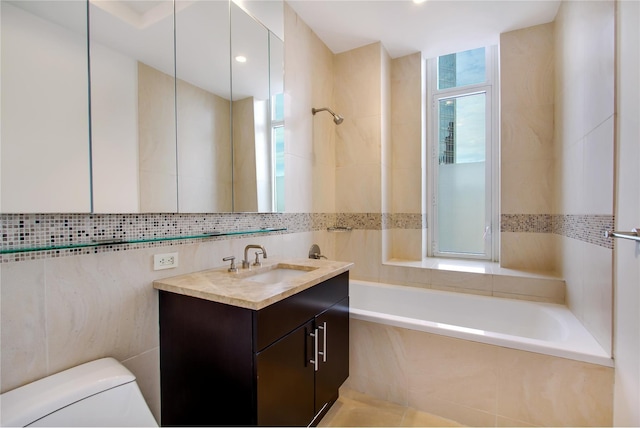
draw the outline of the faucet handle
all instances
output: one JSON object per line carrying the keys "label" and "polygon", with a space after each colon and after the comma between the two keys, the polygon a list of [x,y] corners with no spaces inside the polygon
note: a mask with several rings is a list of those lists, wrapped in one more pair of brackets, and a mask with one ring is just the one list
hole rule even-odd
{"label": "faucet handle", "polygon": [[231,261],[229,269],[228,267],[228,272],[237,272],[238,269],[237,268],[235,264],[235,256],[229,256],[222,259],[224,261]]}
{"label": "faucet handle", "polygon": [[264,253],[261,251],[256,251],[255,254],[255,260],[252,266],[258,266],[256,267],[262,266],[262,264],[259,259],[259,256]]}

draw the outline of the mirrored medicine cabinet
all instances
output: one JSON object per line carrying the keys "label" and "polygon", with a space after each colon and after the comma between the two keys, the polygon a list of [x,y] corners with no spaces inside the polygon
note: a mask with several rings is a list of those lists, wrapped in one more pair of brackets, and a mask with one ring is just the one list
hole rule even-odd
{"label": "mirrored medicine cabinet", "polygon": [[144,1],[115,0],[65,1],[2,1],[2,99],[0,213],[194,213],[283,211],[283,59],[283,1],[258,1],[174,0]]}

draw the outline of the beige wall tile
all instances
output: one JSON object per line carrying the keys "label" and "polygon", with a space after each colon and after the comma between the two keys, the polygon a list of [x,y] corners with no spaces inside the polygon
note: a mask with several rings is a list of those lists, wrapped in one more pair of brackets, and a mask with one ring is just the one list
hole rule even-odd
{"label": "beige wall tile", "polygon": [[381,116],[354,116],[347,119],[340,125],[336,129],[337,134],[336,155],[336,167],[368,165],[379,165],[381,162],[382,149],[381,144]]}
{"label": "beige wall tile", "polygon": [[413,286],[423,288],[430,288],[431,280],[431,269],[415,268],[383,264],[380,271],[380,282],[383,282],[400,285]]}
{"label": "beige wall tile", "polygon": [[129,359],[122,361],[122,364],[130,370],[136,377],[136,381],[150,409],[159,425],[161,422],[161,401],[159,384],[160,374],[160,369],[159,346]]}
{"label": "beige wall tile", "polygon": [[344,213],[380,213],[382,206],[381,194],[382,184],[381,171],[380,164],[370,164],[342,167],[336,168],[336,211]]}
{"label": "beige wall tile", "polygon": [[[545,355],[511,349],[361,321],[352,320],[352,341],[358,362],[353,365],[349,386],[382,399],[401,396],[400,383],[393,379],[407,379],[407,402],[410,407],[472,426],[610,426],[612,420],[613,368]],[[377,355],[375,361],[367,361],[365,355]],[[403,362],[403,368],[396,365],[398,360]]]}
{"label": "beige wall tile", "polygon": [[581,274],[583,275],[582,283],[583,287],[582,304],[582,321],[585,326],[607,352],[612,350],[613,318],[613,262],[613,250],[597,246],[583,244],[585,260]]}
{"label": "beige wall tile", "polygon": [[286,212],[308,212],[313,205],[313,191],[315,180],[321,180],[321,177],[314,177],[313,159],[304,158],[285,153],[285,177],[296,177],[291,180],[286,180],[285,199]]}
{"label": "beige wall tile", "polygon": [[150,259],[145,252],[130,253],[111,253],[46,260],[47,281],[46,279],[47,342],[50,372],[56,372],[89,361],[108,356],[123,360],[159,345],[157,294],[149,280]]}
{"label": "beige wall tile", "polygon": [[518,296],[538,297],[542,299],[536,301],[544,301],[558,303],[564,303],[565,297],[565,284],[564,280],[558,279],[545,279],[507,276],[501,275],[493,275],[493,295],[506,294]]}
{"label": "beige wall tile", "polygon": [[369,45],[336,55],[334,59],[334,90],[336,106],[346,117],[353,118],[357,117],[380,116],[382,112],[381,99],[381,56],[380,43],[373,43]]}
{"label": "beige wall tile", "polygon": [[613,139],[614,129],[614,120],[612,115],[584,138],[583,160],[584,166],[581,179],[585,191],[582,195],[582,212],[586,213],[607,214],[613,214],[614,164],[614,143]]}
{"label": "beige wall tile", "polygon": [[45,287],[45,272],[43,260],[18,263],[0,264],[0,341],[2,345],[1,360],[0,392],[5,392],[41,378],[48,374],[46,341],[46,330]]}
{"label": "beige wall tile", "polygon": [[374,281],[379,281],[382,256],[381,250],[382,231],[364,230],[355,229],[350,232],[344,233],[334,233],[336,247],[335,254],[336,260],[348,260],[353,262],[354,264],[350,271],[350,277],[360,279]]}
{"label": "beige wall tile", "polygon": [[498,394],[498,415],[540,426],[612,426],[613,369],[606,367],[538,354],[504,349],[496,362],[500,363]]}
{"label": "beige wall tile", "polygon": [[[422,141],[422,131],[419,125],[411,124],[393,121],[392,124],[392,156],[394,169],[399,168],[422,168],[425,161],[422,156],[423,152]],[[415,182],[413,186],[418,187]]]}
{"label": "beige wall tile", "polygon": [[380,324],[357,320],[350,320],[350,378],[349,387],[380,399],[406,405],[407,377],[405,351],[400,329]]}
{"label": "beige wall tile", "polygon": [[422,119],[422,101],[421,97],[422,93],[422,57],[420,52],[391,60],[391,109],[390,114],[392,123],[397,124],[403,124],[406,126],[420,126]]}
{"label": "beige wall tile", "polygon": [[[495,364],[496,347],[473,342],[408,330],[401,330],[406,352],[408,386],[410,403],[427,403],[434,399],[449,402],[483,411],[495,415],[498,368]],[[428,410],[421,407],[417,409]]]}
{"label": "beige wall tile", "polygon": [[[554,211],[564,214],[613,214],[613,190],[614,162],[613,158],[614,68],[614,23],[615,1],[597,2],[570,2],[561,5],[556,19],[555,30],[555,42],[557,69],[555,85],[557,89],[555,122],[558,126],[555,136],[557,161],[556,166],[560,196],[556,197]],[[593,335],[608,349],[611,342],[611,321],[613,312],[611,295],[612,279],[612,258],[609,250],[563,237],[561,241],[561,269],[567,284],[567,304]]]}
{"label": "beige wall tile", "polygon": [[577,143],[564,147],[559,157],[556,158],[556,178],[557,190],[556,205],[554,208],[554,213],[571,214],[583,214],[582,207],[585,192],[582,180],[584,173],[583,155],[584,145]]}
{"label": "beige wall tile", "polygon": [[553,138],[554,130],[552,125],[554,118],[554,108],[552,104],[523,107],[515,106],[502,110],[501,136],[503,143],[500,154],[502,162],[540,160],[553,158]]}
{"label": "beige wall tile", "polygon": [[553,103],[554,94],[553,89],[554,64],[553,47],[553,24],[549,23],[501,34],[500,39],[500,51],[502,88],[501,92],[503,109],[508,109],[514,106],[530,106],[549,105]]}
{"label": "beige wall tile", "polygon": [[421,252],[422,240],[421,230],[411,229],[392,229],[388,231],[391,233],[392,243],[392,256],[398,258],[405,260],[421,260],[422,250]]}
{"label": "beige wall tile", "polygon": [[555,239],[551,234],[543,233],[517,232],[501,232],[500,236],[501,256],[500,265],[505,268],[538,271],[548,271],[552,272],[556,270],[556,259]]}
{"label": "beige wall tile", "polygon": [[[289,212],[335,212],[335,162],[336,126],[327,113],[311,114],[311,109],[325,107],[337,109],[333,96],[334,91],[333,54],[295,13],[289,6],[285,4],[285,32],[287,36],[285,47],[286,84],[285,91],[285,176],[292,178],[285,181],[285,209]],[[323,189],[316,199],[318,189]]]}
{"label": "beige wall tile", "polygon": [[501,162],[501,210],[503,214],[549,214],[552,210],[554,179],[554,161],[549,159],[527,160],[522,161],[510,160]]}
{"label": "beige wall tile", "polygon": [[[423,171],[419,166],[415,168],[394,168],[392,171],[392,182],[393,180],[391,200],[392,198],[392,212],[399,213],[421,213],[422,207],[422,193],[421,188],[417,183],[421,182]],[[410,259],[421,256],[419,251],[414,253]],[[402,258],[399,254],[394,254],[395,257]]]}
{"label": "beige wall tile", "polygon": [[492,280],[491,275],[439,270],[432,270],[431,278],[432,288],[442,290],[453,291],[472,290],[477,292],[480,294],[486,294],[490,295],[492,290]]}

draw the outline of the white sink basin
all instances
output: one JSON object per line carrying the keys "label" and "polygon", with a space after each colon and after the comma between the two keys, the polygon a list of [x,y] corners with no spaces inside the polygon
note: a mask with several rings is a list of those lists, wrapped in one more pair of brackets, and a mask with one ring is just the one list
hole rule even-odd
{"label": "white sink basin", "polygon": [[292,269],[279,267],[274,269],[261,273],[256,274],[248,277],[247,279],[254,281],[265,283],[275,283],[285,281],[291,279],[309,272],[308,270]]}

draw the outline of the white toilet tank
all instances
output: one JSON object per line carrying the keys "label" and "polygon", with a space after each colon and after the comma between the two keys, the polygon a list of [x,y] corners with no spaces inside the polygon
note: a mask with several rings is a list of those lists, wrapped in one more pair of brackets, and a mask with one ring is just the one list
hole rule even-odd
{"label": "white toilet tank", "polygon": [[81,365],[42,379],[0,395],[0,426],[5,427],[48,426],[158,426],[140,391],[133,374],[113,358],[105,358]]}

